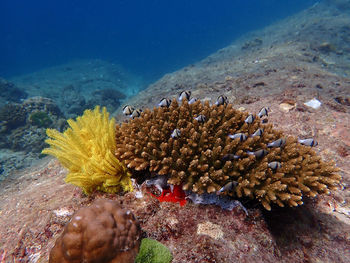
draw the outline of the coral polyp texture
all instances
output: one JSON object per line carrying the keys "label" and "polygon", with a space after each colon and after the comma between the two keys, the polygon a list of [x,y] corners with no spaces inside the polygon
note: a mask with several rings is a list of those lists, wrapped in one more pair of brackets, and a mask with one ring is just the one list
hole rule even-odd
{"label": "coral polyp texture", "polygon": [[321,193],[327,193],[339,183],[340,177],[337,173],[338,169],[332,163],[324,162],[310,146],[302,145],[296,137],[284,135],[281,131],[275,130],[271,124],[263,123],[260,117],[264,115],[263,109],[257,116],[236,110],[224,100],[211,106],[206,100],[204,103],[199,100],[189,103],[185,98],[180,105],[174,98],[170,104],[157,108],[144,110],[139,117],[135,118],[116,126],[116,157],[125,163],[127,167],[135,171],[150,171],[152,176],[169,175],[168,184],[175,185],[181,185],[183,189],[200,194],[207,193],[214,193],[228,195],[239,198],[246,197],[259,200],[266,210],[270,210],[273,203],[283,206],[296,206],[301,205],[303,196],[313,197]]}
{"label": "coral polyp texture", "polygon": [[92,203],[89,207],[82,208],[75,213],[70,222],[66,225],[62,234],[56,241],[55,245],[50,253],[49,263],[82,263],[86,262],[107,263],[133,263],[139,250],[140,245],[141,229],[139,223],[131,212],[121,208],[118,202],[109,200],[99,199]]}
{"label": "coral polyp texture", "polygon": [[50,147],[43,150],[42,153],[52,155],[58,158],[61,164],[69,170],[65,180],[68,183],[81,187],[87,195],[96,190],[112,193],[123,191],[132,191],[131,175],[124,164],[118,160],[114,154],[116,146],[115,127],[115,119],[109,119],[109,114],[104,107],[101,112],[100,107],[97,106],[94,110],[86,110],[82,116],[77,118],[75,121],[71,119],[67,121],[70,127],[63,133],[53,129],[47,129],[47,135],[51,138],[46,140]]}

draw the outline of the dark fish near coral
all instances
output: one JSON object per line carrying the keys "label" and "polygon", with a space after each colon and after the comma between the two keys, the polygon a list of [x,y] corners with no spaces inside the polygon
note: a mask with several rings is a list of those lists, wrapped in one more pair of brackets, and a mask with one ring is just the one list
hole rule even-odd
{"label": "dark fish near coral", "polygon": [[127,116],[129,116],[133,113],[134,109],[134,108],[129,105],[127,105],[123,107],[123,114]]}
{"label": "dark fish near coral", "polygon": [[206,117],[204,115],[200,115],[194,118],[194,119],[201,123],[204,123],[206,121]]}
{"label": "dark fish near coral", "polygon": [[174,130],[171,135],[172,138],[177,138],[181,136],[181,131],[178,129],[174,129]]}
{"label": "dark fish near coral", "polygon": [[214,103],[218,106],[226,104],[228,104],[228,98],[224,95],[220,95],[217,99],[216,103]]}
{"label": "dark fish near coral", "polygon": [[238,134],[228,135],[231,139],[238,139],[239,137],[240,141],[244,141],[248,138],[247,137],[245,134],[241,133],[236,133]]}
{"label": "dark fish near coral", "polygon": [[190,192],[186,198],[186,199],[190,199],[193,203],[197,204],[216,205],[220,206],[222,209],[232,211],[232,209],[238,206],[242,208],[242,209],[248,217],[248,212],[246,208],[237,200],[235,200],[227,196],[222,196],[215,193],[211,194],[205,193],[200,195],[196,193]]}
{"label": "dark fish near coral", "polygon": [[188,101],[190,100],[191,92],[192,91],[182,91],[180,94],[178,99],[180,100],[178,101],[181,101],[185,99]]}
{"label": "dark fish near coral", "polygon": [[262,136],[263,132],[263,129],[260,128],[256,130],[251,136],[253,137],[258,136]]}
{"label": "dark fish near coral", "polygon": [[147,187],[148,186],[155,186],[161,193],[163,190],[163,189],[167,188],[168,184],[167,183],[168,177],[166,176],[158,175],[158,177],[150,179],[145,181]]}
{"label": "dark fish near coral", "polygon": [[252,114],[249,114],[247,118],[245,120],[246,123],[250,124],[254,122],[255,118]]}
{"label": "dark fish near coral", "polygon": [[264,107],[259,111],[258,116],[258,117],[262,118],[264,116],[268,116],[268,108]]}
{"label": "dark fish near coral", "polygon": [[303,145],[307,146],[311,146],[311,147],[319,145],[318,144],[318,142],[312,138],[307,138],[309,139],[299,139],[298,142]]}
{"label": "dark fish near coral", "polygon": [[267,144],[268,147],[271,148],[282,147],[286,144],[286,140],[283,138],[281,138],[279,139]]}
{"label": "dark fish near coral", "polygon": [[191,98],[188,103],[188,104],[192,104],[198,100],[197,98]]}
{"label": "dark fish near coral", "polygon": [[268,162],[268,167],[272,169],[273,170],[275,170],[281,168],[281,166],[282,166],[280,162],[274,161],[269,163]]}
{"label": "dark fish near coral", "polygon": [[223,192],[229,192],[233,191],[238,184],[237,182],[233,181],[230,182],[225,185],[215,193],[218,195],[221,194]]}
{"label": "dark fish near coral", "polygon": [[268,154],[268,151],[264,149],[260,149],[260,150],[254,152],[248,151],[247,152],[248,154],[253,155],[257,158],[261,158]]}
{"label": "dark fish near coral", "polygon": [[141,115],[142,110],[140,109],[136,109],[138,110],[134,110],[130,116],[130,117],[134,119],[135,118],[142,116]]}
{"label": "dark fish near coral", "polygon": [[240,158],[240,156],[232,154],[227,154],[222,157],[222,161],[226,162],[227,161],[236,160]]}
{"label": "dark fish near coral", "polygon": [[171,100],[167,98],[162,98],[159,103],[158,106],[163,107],[169,107],[171,103]]}

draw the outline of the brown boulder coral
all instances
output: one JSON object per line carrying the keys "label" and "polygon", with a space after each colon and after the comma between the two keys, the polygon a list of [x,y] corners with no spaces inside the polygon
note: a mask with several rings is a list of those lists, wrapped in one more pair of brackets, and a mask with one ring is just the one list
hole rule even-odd
{"label": "brown boulder coral", "polygon": [[82,208],[75,213],[70,221],[66,226],[63,233],[56,241],[56,243],[50,254],[49,263],[55,263],[133,263],[139,250],[141,232],[139,223],[135,218],[132,213],[121,208],[118,202],[114,201],[99,199],[91,204],[91,206]]}
{"label": "brown boulder coral", "polygon": [[184,99],[181,105],[175,100],[152,110],[146,109],[139,117],[116,126],[116,157],[126,164],[128,168],[137,171],[150,171],[153,176],[160,175],[169,175],[168,183],[174,185],[182,185],[183,189],[192,191],[199,194],[216,192],[239,197],[245,196],[250,198],[259,200],[267,210],[271,209],[270,203],[275,203],[282,207],[285,205],[294,206],[302,205],[302,196],[315,196],[319,193],[327,193],[339,183],[340,177],[333,163],[323,162],[311,147],[303,145],[294,137],[285,135],[280,131],[274,130],[271,124],[262,123],[260,116],[264,115],[264,108],[257,116],[238,111],[224,100],[219,103],[212,105],[207,102],[198,101],[191,103]]}

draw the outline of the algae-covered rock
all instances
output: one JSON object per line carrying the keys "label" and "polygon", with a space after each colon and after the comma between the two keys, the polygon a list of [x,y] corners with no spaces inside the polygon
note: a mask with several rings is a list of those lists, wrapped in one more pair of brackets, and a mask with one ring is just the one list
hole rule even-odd
{"label": "algae-covered rock", "polygon": [[26,120],[26,113],[25,109],[21,104],[15,103],[9,103],[0,108],[0,126],[4,128],[0,130],[2,130],[7,132],[8,131],[16,128],[25,124]]}
{"label": "algae-covered rock", "polygon": [[139,253],[136,258],[135,262],[138,263],[168,263],[172,261],[172,255],[168,248],[156,240],[145,238],[141,240],[141,245]]}
{"label": "algae-covered rock", "polygon": [[52,123],[52,121],[48,114],[46,112],[40,111],[39,112],[35,112],[31,114],[29,118],[31,123],[36,126],[40,127],[40,128],[44,127],[45,128],[49,127]]}

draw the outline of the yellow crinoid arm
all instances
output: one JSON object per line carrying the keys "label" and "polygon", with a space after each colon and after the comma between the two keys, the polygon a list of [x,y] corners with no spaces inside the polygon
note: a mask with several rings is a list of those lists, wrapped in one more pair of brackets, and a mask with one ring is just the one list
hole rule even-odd
{"label": "yellow crinoid arm", "polygon": [[51,146],[42,151],[43,154],[49,154],[55,156],[69,172],[66,177],[65,181],[82,188],[84,192],[88,194],[95,190],[113,193],[123,191],[132,191],[131,175],[124,164],[117,159],[114,154],[116,149],[115,130],[115,119],[109,119],[109,114],[104,106],[101,111],[100,106],[96,106],[94,110],[85,110],[83,115],[79,117],[75,120],[71,119],[67,121],[70,127],[63,133],[53,129],[47,129],[46,132],[49,138],[45,141]]}

